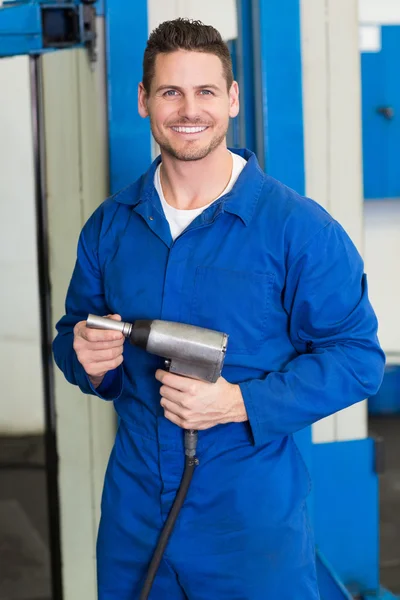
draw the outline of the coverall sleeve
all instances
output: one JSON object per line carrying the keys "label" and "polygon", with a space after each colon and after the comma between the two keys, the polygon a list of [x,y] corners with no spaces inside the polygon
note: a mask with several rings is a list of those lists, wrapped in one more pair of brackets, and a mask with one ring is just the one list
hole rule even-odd
{"label": "coverall sleeve", "polygon": [[272,439],[298,431],[331,414],[373,395],[379,389],[383,376],[385,357],[377,339],[377,320],[368,298],[367,282],[362,259],[348,236],[338,223],[333,221],[321,229],[289,262],[283,298],[283,306],[289,317],[290,339],[298,355],[280,371],[267,374],[265,378],[251,380],[240,384],[255,444],[263,444]]}
{"label": "coverall sleeve", "polygon": [[86,320],[90,313],[102,316],[109,314],[105,301],[102,275],[99,264],[97,251],[100,227],[100,213],[98,209],[88,221],[82,231],[79,239],[75,266],[66,297],[66,313],[56,325],[58,334],[53,343],[53,351],[55,362],[64,374],[67,381],[79,387],[83,393],[96,395],[105,400],[116,400],[122,392],[123,380],[123,365],[107,373],[99,387],[94,388],[90,381],[73,348],[73,328],[79,321]]}

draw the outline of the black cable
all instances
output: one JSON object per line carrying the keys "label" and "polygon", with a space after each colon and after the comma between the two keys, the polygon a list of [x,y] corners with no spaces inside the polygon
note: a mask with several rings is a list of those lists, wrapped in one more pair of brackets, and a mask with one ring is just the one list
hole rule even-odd
{"label": "black cable", "polygon": [[180,486],[168,517],[161,534],[148,570],[145,582],[140,595],[140,600],[147,600],[153,584],[159,565],[173,529],[178,515],[186,497],[191,481],[195,467],[198,463],[197,457],[191,456],[185,456],[185,467]]}

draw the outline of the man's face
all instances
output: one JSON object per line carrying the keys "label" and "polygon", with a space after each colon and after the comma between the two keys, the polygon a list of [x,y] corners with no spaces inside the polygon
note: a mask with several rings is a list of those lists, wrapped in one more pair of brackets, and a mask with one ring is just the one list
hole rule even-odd
{"label": "man's face", "polygon": [[151,86],[150,94],[147,96],[141,83],[139,87],[139,112],[142,117],[149,116],[153,135],[161,149],[177,159],[185,161],[201,160],[224,142],[229,124],[229,117],[235,117],[239,112],[238,86],[235,81],[228,92],[221,60],[213,54],[179,50],[172,53],[156,55],[155,72]]}

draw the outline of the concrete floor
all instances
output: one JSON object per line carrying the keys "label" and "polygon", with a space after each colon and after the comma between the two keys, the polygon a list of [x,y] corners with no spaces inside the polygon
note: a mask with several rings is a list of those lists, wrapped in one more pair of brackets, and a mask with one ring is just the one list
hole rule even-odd
{"label": "concrete floor", "polygon": [[385,463],[384,473],[380,477],[380,526],[381,548],[381,579],[382,585],[396,594],[400,594],[400,416],[393,417],[375,417],[370,419],[370,436],[381,436],[384,441]]}
{"label": "concrete floor", "polygon": [[0,600],[51,600],[51,585],[47,514],[45,466],[42,438],[0,438]]}
{"label": "concrete floor", "polygon": [[[40,466],[44,467],[44,458],[42,438],[0,438],[0,600],[51,600],[51,587],[49,557],[45,471]],[[384,474],[380,476],[381,546],[381,580],[383,586],[400,595],[400,418],[372,418],[370,422],[370,434],[383,437],[385,441],[386,468]],[[11,468],[18,464],[18,468]],[[26,468],[20,468],[25,464]]]}

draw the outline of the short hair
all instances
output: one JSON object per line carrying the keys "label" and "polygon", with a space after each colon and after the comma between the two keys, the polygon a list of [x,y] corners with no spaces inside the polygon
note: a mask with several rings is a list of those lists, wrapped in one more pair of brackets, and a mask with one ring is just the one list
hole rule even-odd
{"label": "short hair", "polygon": [[149,94],[154,73],[156,56],[161,53],[171,53],[178,50],[183,50],[214,54],[219,57],[222,63],[223,71],[229,91],[233,81],[232,61],[228,46],[223,40],[220,33],[213,27],[208,25],[204,25],[201,21],[183,18],[179,18],[174,20],[161,23],[151,34],[148,40],[143,59],[143,75],[142,82],[147,94]]}

